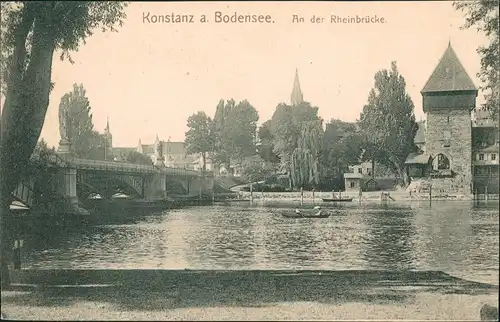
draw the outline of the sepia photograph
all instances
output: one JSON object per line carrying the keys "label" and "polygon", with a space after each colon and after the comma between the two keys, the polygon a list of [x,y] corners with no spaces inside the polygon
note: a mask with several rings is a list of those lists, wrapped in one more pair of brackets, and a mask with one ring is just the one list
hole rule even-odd
{"label": "sepia photograph", "polygon": [[238,320],[415,321],[498,321],[499,265],[499,163],[500,155],[499,0],[403,1],[206,1],[2,1],[0,9],[0,202],[1,320],[100,321]]}

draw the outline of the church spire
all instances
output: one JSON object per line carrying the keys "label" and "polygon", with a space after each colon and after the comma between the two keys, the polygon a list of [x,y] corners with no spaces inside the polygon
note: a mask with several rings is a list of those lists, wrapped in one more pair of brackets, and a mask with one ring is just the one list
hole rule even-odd
{"label": "church spire", "polygon": [[298,70],[296,68],[296,71],[293,88],[291,96],[291,105],[297,105],[303,102],[303,95],[300,86],[299,78],[298,74]]}
{"label": "church spire", "polygon": [[109,118],[108,116],[106,119],[106,122],[105,133],[108,133],[106,134],[110,133]]}

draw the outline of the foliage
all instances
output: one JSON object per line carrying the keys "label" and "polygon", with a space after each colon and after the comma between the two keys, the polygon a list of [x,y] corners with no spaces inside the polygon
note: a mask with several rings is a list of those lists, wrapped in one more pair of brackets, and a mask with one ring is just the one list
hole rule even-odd
{"label": "foliage", "polygon": [[105,138],[93,129],[92,117],[90,103],[87,97],[83,85],[73,84],[73,91],[65,94],[61,99],[60,106],[63,106],[68,109],[70,140],[71,142],[71,152],[77,157],[103,160],[105,152],[106,146]]}
{"label": "foliage", "polygon": [[49,148],[47,143],[44,139],[40,139],[42,140],[38,141],[36,146],[35,147],[33,154],[38,156],[43,157],[50,155],[56,152],[55,148],[53,147]]}
{"label": "foliage", "polygon": [[280,158],[281,164],[281,173],[290,173],[291,163],[291,157],[298,145],[298,141],[303,131],[304,124],[313,121],[320,121],[317,107],[312,107],[309,102],[304,102],[298,105],[290,106],[283,103],[278,105],[271,119],[270,130],[273,137],[273,152]]}
{"label": "foliage", "polygon": [[292,154],[290,172],[293,186],[297,188],[309,185],[314,187],[318,185],[320,181],[320,169],[319,162],[320,150],[322,146],[323,133],[321,120],[304,123],[301,135],[298,140],[297,147]]}
{"label": "foliage", "polygon": [[218,163],[225,163],[229,166],[230,161],[228,153],[225,146],[226,142],[226,125],[228,122],[228,116],[229,112],[235,105],[235,101],[232,99],[226,102],[221,99],[218,104],[216,110],[213,121],[215,145],[214,143],[214,160]]}
{"label": "foliage", "polygon": [[263,160],[274,164],[280,162],[279,157],[274,151],[274,137],[271,132],[271,119],[262,124],[258,131],[258,136],[260,145],[258,146],[258,150],[259,154]]}
{"label": "foliage", "polygon": [[56,50],[61,50],[61,58],[67,58],[71,61],[69,52],[75,50],[97,29],[114,31],[116,25],[121,25],[125,16],[123,10],[127,4],[123,2],[101,1],[87,2],[81,1],[75,2],[42,1],[38,2],[17,2],[1,3],[1,27],[0,50],[2,66],[2,93],[5,97],[1,121],[1,153],[0,158],[1,193],[0,224],[2,235],[2,285],[9,283],[8,271],[4,256],[8,250],[9,233],[3,219],[3,213],[8,211],[11,199],[11,193],[17,185],[22,174],[29,165],[29,160],[39,138],[44,121],[49,101],[49,95],[52,88],[51,76],[53,57]]}
{"label": "foliage", "polygon": [[477,49],[477,51],[481,57],[481,69],[478,76],[483,83],[482,89],[486,91],[484,108],[488,109],[494,118],[498,118],[500,102],[499,94],[500,88],[499,75],[500,71],[499,38],[499,0],[474,0],[472,1],[455,1],[453,6],[457,9],[466,13],[466,22],[463,28],[469,28],[475,25],[479,31],[483,31],[490,41],[489,45],[485,47],[482,46]]}
{"label": "foliage", "polygon": [[406,84],[404,78],[399,74],[395,61],[391,65],[391,70],[382,70],[376,73],[375,78],[375,86],[370,92],[367,105],[365,105],[360,116],[359,124],[365,144],[365,153],[362,157],[366,160],[374,160],[386,165],[397,172],[397,173],[407,184],[407,178],[403,169],[405,160],[409,153],[416,150],[413,140],[417,130],[418,126],[415,121],[414,110],[414,105],[410,97],[406,91]]}
{"label": "foliage", "polygon": [[214,138],[213,124],[212,120],[203,111],[199,111],[188,118],[187,123],[189,129],[186,133],[186,137],[185,142],[187,146],[187,153],[191,154],[194,153],[200,153],[203,159],[203,170],[206,171],[206,161],[207,153],[214,151],[215,137]]}
{"label": "foliage", "polygon": [[136,164],[151,165],[153,164],[153,160],[152,162],[151,158],[144,154],[136,151],[132,151],[127,154],[126,159],[127,162],[130,163]]}
{"label": "foliage", "polygon": [[259,118],[257,110],[247,101],[245,100],[240,102],[233,108],[229,112],[227,118],[228,122],[225,127],[224,135],[224,141],[229,157],[242,161],[243,158],[256,154],[256,145],[255,147],[256,138],[257,122]]}
{"label": "foliage", "polygon": [[325,188],[339,190],[343,185],[343,173],[348,172],[348,167],[359,163],[362,150],[362,140],[355,123],[350,123],[339,120],[332,119],[326,126],[323,139],[323,144],[321,156],[322,174],[322,186]]}
{"label": "foliage", "polygon": [[245,181],[250,182],[264,181],[265,180],[272,175],[274,170],[273,166],[264,160],[258,155],[254,155],[243,160],[242,164],[243,170],[242,176]]}
{"label": "foliage", "polygon": [[54,199],[56,194],[54,190],[55,183],[54,168],[49,167],[50,163],[55,161],[50,159],[50,156],[54,155],[56,152],[54,147],[49,148],[45,140],[41,139],[37,144],[32,155],[29,168],[29,172],[27,176],[34,179],[34,192],[35,202],[40,205],[41,204],[49,202]]}
{"label": "foliage", "polygon": [[224,104],[223,100],[220,101],[214,117],[214,123],[215,151],[214,155],[217,162],[226,163],[229,169],[231,160],[235,159],[241,162],[246,157],[256,154],[256,136],[257,122],[259,118],[258,113],[254,107],[246,100],[241,101],[236,105],[234,100],[230,99]]}

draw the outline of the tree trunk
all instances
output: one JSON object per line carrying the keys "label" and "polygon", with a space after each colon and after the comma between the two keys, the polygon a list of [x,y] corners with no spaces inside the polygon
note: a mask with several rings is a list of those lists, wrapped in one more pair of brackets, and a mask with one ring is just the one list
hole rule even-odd
{"label": "tree trunk", "polygon": [[0,176],[1,180],[1,211],[0,218],[1,240],[1,258],[2,286],[8,285],[9,277],[7,266],[10,252],[10,232],[5,216],[9,211],[12,198],[11,194],[17,186],[22,176],[26,171],[29,164],[29,159],[36,145],[44,122],[49,100],[49,96],[51,84],[51,71],[54,48],[54,42],[50,34],[50,27],[43,18],[37,19],[35,23],[29,64],[25,72],[23,66],[25,58],[25,52],[24,48],[28,32],[33,22],[33,16],[30,21],[29,5],[25,5],[25,20],[20,26],[16,38],[13,60],[9,67],[9,76],[5,101],[2,113],[1,158]]}
{"label": "tree trunk", "polygon": [[202,152],[201,154],[203,163],[203,173],[207,172],[206,171],[206,152]]}
{"label": "tree trunk", "polygon": [[375,161],[373,157],[372,160],[372,178],[375,179]]}
{"label": "tree trunk", "polygon": [[402,168],[399,164],[395,163],[395,167],[398,174],[398,177],[402,178],[403,182],[403,186],[405,189],[408,185],[408,177],[406,171],[404,171],[403,166]]}

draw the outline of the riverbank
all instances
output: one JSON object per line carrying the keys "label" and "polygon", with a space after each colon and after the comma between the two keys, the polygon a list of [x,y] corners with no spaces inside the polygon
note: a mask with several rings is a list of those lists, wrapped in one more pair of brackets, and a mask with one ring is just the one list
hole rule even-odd
{"label": "riverbank", "polygon": [[87,225],[111,223],[130,220],[157,212],[161,212],[170,209],[175,209],[192,206],[209,205],[213,203],[211,199],[200,199],[196,197],[174,196],[166,199],[158,200],[130,199],[89,199],[80,205],[89,213],[82,214],[76,213],[67,214],[63,210],[50,212],[45,210],[34,207],[33,209],[22,209],[11,211],[7,219],[16,229],[24,232],[43,229],[52,229],[55,227],[74,227]]}
{"label": "riverbank", "polygon": [[496,306],[498,301],[498,287],[455,278],[441,272],[334,271],[199,271],[177,270],[48,270],[36,271],[24,270],[12,272],[13,288],[8,291],[2,291],[2,312],[12,319],[55,320],[213,320],[262,320],[357,319],[478,320],[480,307],[486,303]]}
{"label": "riverbank", "polygon": [[[431,196],[427,193],[410,193],[402,191],[388,191],[390,197],[395,201],[409,202],[416,201],[429,201],[430,199],[433,201],[473,201],[474,199],[478,199],[482,201],[487,200],[499,200],[499,195],[491,194],[487,195],[476,195],[478,196],[459,194],[454,194],[436,193]],[[252,198],[254,201],[263,200],[285,200],[298,202],[302,199],[304,201],[311,202],[313,201],[322,202],[322,198],[332,199],[332,192],[320,192],[304,191],[301,199],[301,192],[253,192],[253,193],[241,191],[239,194],[239,198],[244,199],[248,199]],[[368,192],[363,192],[361,196],[361,201],[381,201],[381,191],[372,191]],[[355,192],[343,192],[342,194],[336,193],[337,197],[341,196],[343,198],[353,198],[352,202],[359,202],[360,198],[359,193]]]}

